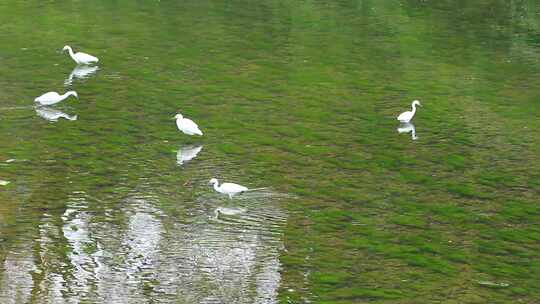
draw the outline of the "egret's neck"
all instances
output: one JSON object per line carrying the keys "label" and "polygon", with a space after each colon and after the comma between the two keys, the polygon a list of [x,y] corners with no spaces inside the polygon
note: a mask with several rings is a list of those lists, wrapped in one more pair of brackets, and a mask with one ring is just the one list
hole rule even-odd
{"label": "egret's neck", "polygon": [[66,48],[68,49],[69,55],[72,56],[70,57],[74,59],[74,55],[73,51],[71,47]]}
{"label": "egret's neck", "polygon": [[412,106],[412,110],[413,116],[416,111],[416,104],[413,103]]}
{"label": "egret's neck", "polygon": [[74,95],[75,97],[75,93],[72,91],[68,91],[70,92],[67,92],[62,95],[62,99],[64,99],[70,96],[70,95]]}

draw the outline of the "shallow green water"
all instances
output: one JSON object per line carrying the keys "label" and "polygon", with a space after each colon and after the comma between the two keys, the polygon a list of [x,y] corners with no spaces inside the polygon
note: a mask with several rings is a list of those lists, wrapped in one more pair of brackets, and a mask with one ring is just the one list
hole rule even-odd
{"label": "shallow green water", "polygon": [[[534,303],[540,300],[540,208],[537,200],[540,190],[540,5],[532,1],[34,1],[0,1],[0,179],[11,183],[0,187],[0,303],[520,303]],[[215,193],[207,184],[210,177],[268,189],[237,197],[231,201]],[[100,58],[99,70],[77,70],[69,57],[59,52],[66,43]],[[69,99],[50,109],[34,109],[33,98],[47,91],[77,90],[81,100]],[[407,109],[414,98],[423,103],[414,121],[415,135],[398,133],[395,115]],[[198,122],[206,136],[197,138],[179,134],[171,117],[178,111]],[[196,158],[179,165],[177,160],[202,146]],[[46,121],[60,111],[74,120]],[[214,215],[219,206],[235,214]]]}

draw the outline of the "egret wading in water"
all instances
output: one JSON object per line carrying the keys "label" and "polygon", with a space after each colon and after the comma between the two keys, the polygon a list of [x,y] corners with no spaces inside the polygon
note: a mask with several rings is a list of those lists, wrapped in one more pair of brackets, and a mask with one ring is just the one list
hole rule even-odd
{"label": "egret wading in water", "polygon": [[407,111],[400,114],[397,118],[398,121],[405,123],[410,122],[413,118],[416,112],[416,105],[421,106],[420,102],[418,100],[414,100],[412,103],[412,111]]}
{"label": "egret wading in water", "polygon": [[218,181],[216,178],[212,178],[209,182],[209,184],[213,185],[214,190],[220,193],[228,195],[231,200],[234,195],[235,195],[250,191],[262,190],[267,188],[262,188],[248,189],[248,188],[238,184],[232,183],[222,183],[220,186]]}
{"label": "egret wading in water", "polygon": [[33,100],[41,105],[52,105],[57,103],[67,98],[72,95],[78,98],[78,94],[74,91],[69,91],[62,95],[56,92],[49,92],[42,95],[34,99],[36,100]]}
{"label": "egret wading in water", "polygon": [[67,45],[63,47],[63,51],[68,51],[72,59],[78,64],[90,65],[91,64],[96,63],[100,60],[98,58],[88,54],[81,52],[74,53],[71,47]]}
{"label": "egret wading in water", "polygon": [[234,183],[222,183],[220,186],[218,181],[216,178],[212,178],[209,182],[209,184],[213,185],[214,190],[220,193],[228,195],[231,200],[234,195],[244,192],[248,191],[248,188]]}
{"label": "egret wading in water", "polygon": [[176,120],[176,124],[179,130],[188,135],[198,135],[202,136],[203,134],[196,123],[189,119],[185,118],[180,114],[176,114],[175,118]]}

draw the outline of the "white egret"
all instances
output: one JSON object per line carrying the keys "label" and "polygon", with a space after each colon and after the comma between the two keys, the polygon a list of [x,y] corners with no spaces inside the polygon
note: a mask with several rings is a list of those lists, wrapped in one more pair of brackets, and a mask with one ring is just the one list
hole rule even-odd
{"label": "white egret", "polygon": [[96,63],[100,60],[99,59],[91,55],[81,52],[74,53],[71,47],[67,45],[63,47],[63,51],[64,51],[68,50],[69,54],[74,61],[78,64],[83,64],[87,65],[91,64]]}
{"label": "white egret", "polygon": [[266,187],[249,189],[248,188],[238,184],[232,183],[223,183],[219,186],[219,182],[216,178],[212,178],[209,182],[209,184],[213,185],[214,190],[220,193],[227,194],[231,200],[233,196],[241,193],[254,191],[267,189]]}
{"label": "white egret", "polygon": [[35,99],[34,101],[42,105],[52,105],[57,103],[67,98],[72,95],[78,98],[78,94],[74,91],[69,91],[62,95],[56,92],[49,92],[42,95],[36,98]]}
{"label": "white egret", "polygon": [[397,118],[398,121],[403,122],[408,122],[412,120],[416,112],[416,105],[421,106],[420,102],[418,100],[414,100],[412,103],[412,111],[407,111],[400,114]]}
{"label": "white egret", "polygon": [[215,191],[228,195],[231,200],[234,195],[244,192],[248,191],[248,188],[234,183],[222,183],[220,186],[218,181],[216,178],[212,178],[209,182],[209,184],[212,184]]}
{"label": "white egret", "polygon": [[397,129],[398,133],[402,134],[403,133],[407,133],[411,132],[412,134],[411,133],[412,140],[414,140],[418,139],[415,132],[415,128],[414,124],[410,123],[403,123]]}
{"label": "white egret", "polygon": [[177,152],[177,163],[178,165],[182,165],[196,157],[201,150],[202,150],[203,146],[193,146],[189,145],[191,146],[184,146],[180,148]]}
{"label": "white egret", "polygon": [[198,135],[202,136],[203,134],[196,123],[189,119],[185,118],[180,114],[176,114],[175,118],[176,120],[176,124],[179,130],[188,135]]}
{"label": "white egret", "polygon": [[49,121],[56,122],[59,118],[64,118],[68,120],[73,121],[77,120],[77,115],[71,116],[63,112],[53,108],[49,107],[36,107],[35,109],[37,114],[41,117]]}

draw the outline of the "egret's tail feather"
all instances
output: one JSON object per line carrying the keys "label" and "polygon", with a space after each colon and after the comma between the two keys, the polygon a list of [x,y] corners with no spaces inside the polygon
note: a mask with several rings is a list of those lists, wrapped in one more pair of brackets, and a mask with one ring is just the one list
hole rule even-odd
{"label": "egret's tail feather", "polygon": [[255,191],[266,190],[270,188],[268,187],[262,187],[260,188],[255,188],[249,189],[244,192],[247,192]]}

